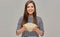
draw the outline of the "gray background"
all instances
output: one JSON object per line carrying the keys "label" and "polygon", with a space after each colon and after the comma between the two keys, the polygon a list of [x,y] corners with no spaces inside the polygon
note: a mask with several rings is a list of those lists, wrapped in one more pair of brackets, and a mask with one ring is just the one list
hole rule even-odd
{"label": "gray background", "polygon": [[[0,0],[0,37],[16,37],[16,32],[15,34],[16,30],[18,21],[21,15],[22,17],[24,10],[24,6],[27,0]],[[34,0],[36,4],[37,10],[37,15],[41,17],[43,21],[44,25],[45,34],[44,37],[60,37],[60,28],[59,30],[60,26],[60,14],[59,16],[60,12],[60,0]]]}

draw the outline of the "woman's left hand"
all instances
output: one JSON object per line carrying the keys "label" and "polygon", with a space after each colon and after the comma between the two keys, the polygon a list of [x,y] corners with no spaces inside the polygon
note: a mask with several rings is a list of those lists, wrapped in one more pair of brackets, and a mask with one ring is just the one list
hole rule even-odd
{"label": "woman's left hand", "polygon": [[36,27],[35,27],[31,30],[37,32],[39,36],[40,35],[43,35],[43,32]]}

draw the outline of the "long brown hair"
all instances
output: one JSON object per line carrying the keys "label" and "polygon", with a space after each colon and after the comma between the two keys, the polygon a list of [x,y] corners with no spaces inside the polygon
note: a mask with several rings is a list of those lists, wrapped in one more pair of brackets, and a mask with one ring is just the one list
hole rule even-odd
{"label": "long brown hair", "polygon": [[26,2],[25,7],[23,18],[21,25],[22,28],[24,24],[28,22],[28,15],[29,15],[27,11],[27,6],[30,2],[31,3],[34,5],[34,9],[35,9],[33,13],[33,24],[34,22],[37,26],[38,24],[37,23],[36,12],[36,7],[34,1],[30,0]]}

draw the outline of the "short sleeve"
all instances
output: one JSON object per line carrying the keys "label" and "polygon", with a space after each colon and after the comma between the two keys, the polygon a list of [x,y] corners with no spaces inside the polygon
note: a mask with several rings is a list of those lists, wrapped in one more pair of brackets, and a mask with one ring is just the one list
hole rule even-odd
{"label": "short sleeve", "polygon": [[20,29],[23,17],[20,17],[18,22],[17,29],[15,30],[19,30]]}

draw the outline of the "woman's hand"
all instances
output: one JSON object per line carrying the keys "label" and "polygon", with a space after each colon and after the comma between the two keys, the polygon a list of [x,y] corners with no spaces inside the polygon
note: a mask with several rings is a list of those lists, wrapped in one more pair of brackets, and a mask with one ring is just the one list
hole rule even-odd
{"label": "woman's hand", "polygon": [[18,35],[23,32],[28,30],[27,29],[24,25],[23,27],[16,31],[17,36]]}
{"label": "woman's hand", "polygon": [[36,31],[38,26],[35,26],[32,30],[32,31]]}
{"label": "woman's hand", "polygon": [[34,27],[32,31],[34,31],[38,33],[38,35],[42,35],[41,36],[43,35],[43,31],[42,31],[38,28],[36,27],[38,26]]}
{"label": "woman's hand", "polygon": [[27,29],[25,25],[23,25],[24,31],[27,31]]}

